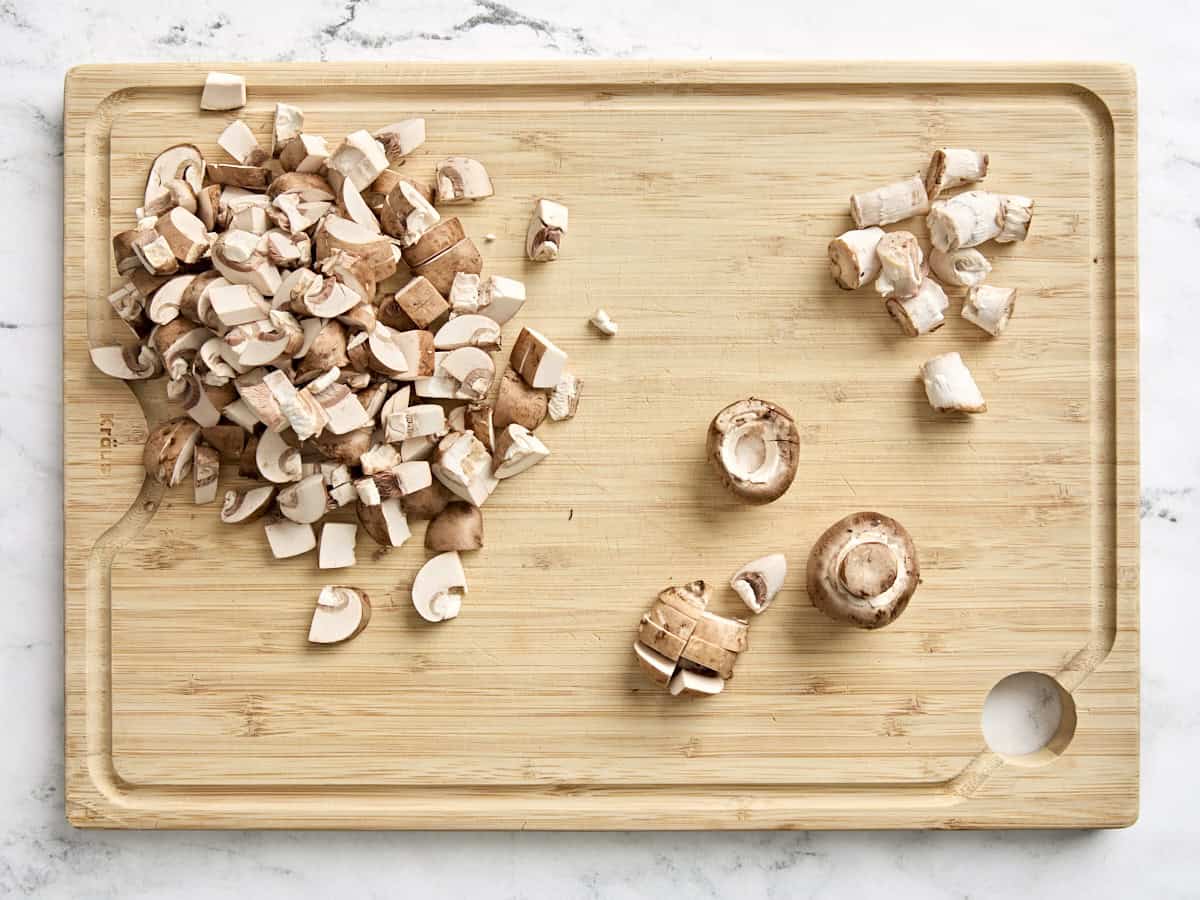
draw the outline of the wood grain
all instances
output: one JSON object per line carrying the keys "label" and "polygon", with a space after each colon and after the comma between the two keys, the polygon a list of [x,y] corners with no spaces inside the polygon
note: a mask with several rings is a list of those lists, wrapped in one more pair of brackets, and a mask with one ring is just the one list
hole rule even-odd
{"label": "wood grain", "polygon": [[[1138,782],[1137,415],[1135,104],[1132,71],[1112,65],[920,65],[877,65],[553,63],[488,65],[248,65],[248,124],[264,133],[275,101],[300,104],[312,130],[330,136],[424,114],[431,139],[405,169],[428,177],[437,158],[460,151],[486,161],[498,195],[460,213],[485,254],[485,270],[526,280],[531,299],[505,335],[532,324],[562,345],[585,384],[578,418],[541,429],[552,457],[503,487],[485,507],[486,548],[466,561],[472,590],[459,620],[431,628],[414,614],[405,592],[424,557],[419,527],[409,545],[375,559],[363,536],[356,570],[338,576],[369,591],[375,610],[369,629],[344,647],[310,649],[304,637],[322,575],[311,557],[272,562],[259,527],[221,527],[215,510],[143,483],[139,448],[147,426],[167,414],[160,383],[130,388],[93,370],[85,350],[120,333],[103,297],[114,278],[107,239],[130,224],[149,162],[162,147],[187,139],[217,160],[216,138],[231,115],[197,111],[203,65],[91,66],[73,70],[66,81],[64,368],[68,816],[75,825],[109,827],[780,828],[1116,826],[1136,819]],[[937,145],[981,147],[993,157],[987,187],[1035,196],[1038,208],[1028,242],[989,248],[995,284],[1020,288],[1016,317],[997,341],[957,318],[931,337],[904,339],[869,292],[839,292],[826,274],[825,244],[849,225],[848,194],[918,171]],[[662,585],[701,577],[718,584],[716,611],[739,610],[725,579],[749,558],[783,550],[793,571],[783,595],[758,622],[725,695],[677,703],[639,676],[630,649],[638,617]],[[904,617],[881,633],[856,633],[826,620],[807,602],[801,573],[811,541],[838,516],[871,507],[900,518],[915,536],[925,580]],[[724,494],[703,461],[704,428],[718,408],[751,393],[783,403],[799,420],[803,444],[796,486],[777,504],[749,509]],[[986,749],[978,719],[987,690],[1005,675],[1029,669],[1055,675],[1076,701],[1078,730],[1061,755],[1042,767],[1011,765]],[[964,422],[934,415],[915,376],[921,360],[954,348],[963,353],[989,402],[989,414]],[[569,203],[572,223],[560,262],[536,267],[521,256],[530,202],[543,192]],[[601,304],[622,324],[618,339],[596,338],[585,320]]]}

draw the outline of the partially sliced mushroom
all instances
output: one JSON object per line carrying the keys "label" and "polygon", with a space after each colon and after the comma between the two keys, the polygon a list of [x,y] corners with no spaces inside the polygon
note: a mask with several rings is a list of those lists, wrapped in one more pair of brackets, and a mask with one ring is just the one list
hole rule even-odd
{"label": "partially sliced mushroom", "polygon": [[347,136],[328,158],[326,164],[330,171],[339,173],[343,178],[352,183],[357,191],[365,190],[388,165],[388,160],[382,144],[364,130],[359,130]]}
{"label": "partially sliced mushroom", "polygon": [[314,530],[311,524],[294,522],[280,517],[268,520],[264,528],[272,555],[278,559],[289,558],[307,553],[315,548],[317,544]]}
{"label": "partially sliced mushroom", "polygon": [[459,273],[479,274],[482,270],[482,257],[477,248],[470,238],[465,238],[426,262],[412,268],[413,274],[425,277],[444,297],[449,295],[455,276]]}
{"label": "partially sliced mushroom", "polygon": [[399,498],[382,499],[378,505],[368,505],[360,501],[357,506],[358,519],[370,537],[382,546],[400,547],[412,536],[405,513]]}
{"label": "partially sliced mushroom", "polygon": [[832,525],[819,537],[810,554],[807,569],[807,589],[814,606],[835,620],[867,629],[883,627],[895,620],[906,608],[920,581],[920,568],[915,547],[906,529],[896,520],[876,512],[860,512],[845,517]]}
{"label": "partially sliced mushroom", "polygon": [[930,266],[933,272],[944,284],[955,287],[972,287],[982,283],[993,268],[981,252],[973,248],[964,248],[947,252],[933,248],[929,258]]}
{"label": "partially sliced mushroom", "polygon": [[680,637],[652,621],[648,615],[644,615],[639,623],[638,642],[669,660],[678,661],[683,653],[688,641]]}
{"label": "partially sliced mushroom", "polygon": [[417,277],[412,279],[392,297],[387,300],[379,309],[379,319],[387,325],[400,330],[415,329],[427,329],[450,309],[449,304],[425,277]]}
{"label": "partially sliced mushroom", "polygon": [[746,620],[721,616],[709,611],[704,611],[696,621],[692,633],[692,637],[725,650],[737,653],[748,649],[749,624]]}
{"label": "partially sliced mushroom", "polygon": [[382,146],[389,162],[394,165],[402,163],[405,158],[424,143],[426,138],[425,119],[417,117],[400,121],[387,126],[375,132],[373,136]]}
{"label": "partially sliced mushroom", "polygon": [[568,229],[568,212],[567,207],[555,201],[540,197],[535,203],[527,231],[526,244],[526,252],[529,259],[536,262],[546,262],[555,260],[559,255],[561,243]]}
{"label": "partially sliced mushroom", "polygon": [[467,347],[473,347],[488,351],[498,351],[501,346],[501,331],[499,323],[487,316],[480,314],[468,314],[451,317],[434,335],[434,347],[438,350],[454,350]]}
{"label": "partially sliced mushroom", "polygon": [[993,336],[999,336],[1006,328],[1013,312],[1017,293],[1016,288],[1006,288],[984,285],[977,285],[969,288],[961,313],[963,318]]}
{"label": "partially sliced mushroom", "polygon": [[481,549],[483,545],[483,518],[479,508],[470,504],[456,501],[449,504],[429,522],[425,535],[425,548],[435,552],[454,551],[464,552]]}
{"label": "partially sliced mushroom", "polygon": [[468,157],[450,157],[437,165],[435,185],[437,205],[475,201],[494,195],[494,187],[484,166],[476,160]]}
{"label": "partially sliced mushroom", "polygon": [[220,518],[223,523],[236,524],[247,522],[262,516],[270,507],[276,489],[273,484],[248,489],[243,491],[233,490],[227,491],[224,497]]}
{"label": "partially sliced mushroom", "polygon": [[312,524],[323,518],[328,508],[328,495],[323,474],[318,473],[301,478],[298,482],[281,489],[278,495],[278,503],[281,514],[292,521]]}
{"label": "partially sliced mushroom", "polygon": [[670,679],[669,690],[672,696],[709,696],[719,694],[723,690],[725,682],[718,676],[699,673],[683,668],[679,668]]}
{"label": "partially sliced mushroom", "polygon": [[454,618],[458,615],[468,590],[467,582],[458,552],[450,551],[435,555],[425,563],[415,577],[412,590],[413,605],[420,616],[428,622],[439,622]]}
{"label": "partially sliced mushroom", "polygon": [[582,381],[571,372],[564,372],[549,398],[547,408],[549,416],[552,421],[560,421],[571,418],[576,414],[582,385]]}
{"label": "partially sliced mushroom", "polygon": [[864,229],[847,231],[830,242],[828,252],[830,273],[838,286],[847,290],[854,290],[875,279],[879,273],[880,265],[876,251],[879,243],[886,233],[882,228],[872,226]]}
{"label": "partially sliced mushroom", "polygon": [[209,72],[205,81],[199,105],[202,110],[224,111],[242,108],[246,102],[246,84],[243,76],[219,72]]}
{"label": "partially sliced mushroom", "polygon": [[938,412],[986,413],[987,406],[979,388],[961,357],[956,351],[936,356],[926,361],[921,368],[921,374],[929,404]]}
{"label": "partially sliced mushroom", "polygon": [[155,482],[171,487],[177,486],[190,474],[195,448],[201,436],[200,426],[187,417],[177,417],[161,423],[149,432],[143,450],[143,461],[146,472]]}
{"label": "partially sliced mushroom", "polygon": [[492,458],[483,445],[472,433],[453,433],[448,435],[439,443],[436,457],[432,467],[433,475],[455,495],[477,506],[482,506],[498,484],[498,479],[494,476]]}
{"label": "partially sliced mushroom", "polygon": [[362,632],[370,621],[371,609],[368,594],[359,588],[328,584],[321,589],[308,634],[308,642],[316,644],[336,644],[352,639]]}
{"label": "partially sliced mushroom", "polygon": [[156,352],[150,347],[143,345],[114,345],[90,349],[90,355],[95,367],[108,376],[125,380],[143,380],[155,377],[161,373],[160,360]]}
{"label": "partially sliced mushroom", "polygon": [[556,346],[547,338],[536,330],[524,327],[519,334],[510,353],[510,365],[533,388],[555,388],[559,382],[565,369],[568,355]]}
{"label": "partially sliced mushroom", "polygon": [[479,312],[501,325],[507,322],[517,314],[526,300],[526,288],[522,282],[502,276],[492,275],[484,279],[480,291],[481,308]]}
{"label": "partially sliced mushroom", "polygon": [[515,423],[506,427],[496,438],[494,460],[494,476],[499,479],[511,477],[525,471],[549,456],[549,450],[538,438],[521,425]]}
{"label": "partially sliced mushroom", "polygon": [[356,565],[355,548],[357,525],[353,523],[339,523],[329,522],[322,525],[318,558],[318,567],[322,569],[343,568]]}
{"label": "partially sliced mushroom", "polygon": [[741,567],[733,576],[730,582],[731,586],[749,609],[756,615],[765,611],[771,604],[781,588],[786,577],[787,567],[785,556],[781,553],[775,553],[755,560]]}
{"label": "partially sliced mushroom", "polygon": [[220,457],[215,449],[200,442],[194,449],[193,458],[193,468],[194,502],[199,505],[209,504],[215,500],[219,481]]}
{"label": "partially sliced mushroom", "polygon": [[255,461],[258,470],[265,479],[277,484],[298,481],[302,476],[300,451],[286,443],[279,433],[267,429],[259,438],[255,454]]}
{"label": "partially sliced mushroom", "polygon": [[725,487],[741,499],[754,504],[770,503],[784,494],[794,479],[798,464],[799,432],[790,414],[777,404],[751,397],[731,404],[717,414],[710,425],[707,438],[707,454]]}
{"label": "partially sliced mushroom", "polygon": [[502,375],[494,407],[493,423],[495,428],[502,429],[514,423],[519,424],[531,431],[535,430],[545,419],[548,413],[549,399],[545,391],[535,389],[529,386],[513,368],[509,367]]}
{"label": "partially sliced mushroom", "polygon": [[655,683],[664,686],[668,685],[677,668],[677,663],[636,640],[633,646],[635,657],[644,673]]}

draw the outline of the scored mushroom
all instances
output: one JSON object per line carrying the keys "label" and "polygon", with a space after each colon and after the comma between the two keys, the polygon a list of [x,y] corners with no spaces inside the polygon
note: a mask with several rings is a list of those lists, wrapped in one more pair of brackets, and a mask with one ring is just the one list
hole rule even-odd
{"label": "scored mushroom", "polygon": [[781,588],[786,577],[787,568],[785,556],[779,552],[755,560],[745,565],[735,573],[730,582],[731,586],[749,609],[755,614],[763,613],[771,604]]}
{"label": "scored mushroom", "polygon": [[450,503],[430,521],[425,534],[425,548],[435,552],[456,551],[464,552],[481,549],[483,545],[483,518],[479,508],[464,502],[455,501]]}
{"label": "scored mushroom", "polygon": [[415,577],[412,590],[413,606],[422,618],[430,622],[440,622],[457,617],[461,609],[462,603],[468,591],[466,577],[457,551],[447,551],[434,556],[425,563]]}
{"label": "scored mushroom", "polygon": [[807,568],[807,589],[813,605],[835,620],[863,628],[872,629],[886,626],[903,613],[920,581],[919,564],[915,547],[906,529],[897,521],[880,513],[867,511],[852,514],[831,525],[818,539],[809,556]]}
{"label": "scored mushroom", "polygon": [[929,404],[938,412],[986,413],[987,406],[979,388],[960,355],[956,351],[932,357],[921,366],[921,374]]}
{"label": "scored mushroom", "polygon": [[783,495],[791,485],[798,467],[799,435],[795,422],[787,411],[777,404],[751,397],[731,404],[717,414],[708,428],[707,454],[726,488],[745,501],[755,504],[769,503]]}
{"label": "scored mushroom", "polygon": [[308,642],[318,644],[334,644],[352,639],[365,629],[371,617],[371,608],[367,592],[355,587],[328,584],[321,589],[308,633]]}

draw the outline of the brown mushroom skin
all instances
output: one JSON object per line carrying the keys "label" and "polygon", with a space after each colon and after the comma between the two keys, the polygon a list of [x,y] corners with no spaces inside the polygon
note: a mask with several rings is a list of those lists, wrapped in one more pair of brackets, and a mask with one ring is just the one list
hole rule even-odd
{"label": "brown mushroom skin", "polygon": [[326,430],[315,436],[313,441],[321,455],[326,459],[346,465],[358,465],[362,455],[368,451],[373,443],[373,428],[365,428],[338,435]]}
{"label": "brown mushroom skin", "polygon": [[[809,556],[807,568],[807,590],[813,605],[834,620],[865,629],[877,629],[890,624],[905,611],[920,581],[920,569],[916,549],[908,532],[897,520],[877,512],[865,511],[849,515],[830,526],[817,540]],[[886,603],[877,606],[869,600],[894,587],[899,578],[904,583]],[[872,540],[881,535],[883,540]]]}
{"label": "brown mushroom skin", "polygon": [[159,424],[149,434],[143,447],[143,461],[146,472],[156,483],[173,486],[181,482],[191,471],[190,463],[176,476],[175,469],[177,460],[190,440],[193,447],[200,434],[200,426],[188,417],[176,417]]}
{"label": "brown mushroom skin", "polygon": [[426,519],[431,520],[438,516],[455,497],[438,479],[434,478],[429,486],[414,492],[403,497],[401,503],[407,518],[411,521]]}
{"label": "brown mushroom skin", "polygon": [[[736,496],[748,503],[758,505],[772,502],[784,494],[791,485],[797,471],[799,448],[799,433],[793,418],[784,408],[771,402],[752,397],[731,404],[720,411],[711,422],[707,433],[706,452],[723,485]],[[780,457],[780,469],[775,478],[764,483],[756,483],[740,478],[726,468],[722,461],[722,446],[730,431],[755,418],[770,422],[782,432],[782,437],[775,441]]]}
{"label": "brown mushroom skin", "polygon": [[454,551],[468,551],[481,549],[483,545],[483,521],[480,509],[469,503],[456,501],[450,503],[431,520],[426,530],[424,540],[426,549],[437,552]]}

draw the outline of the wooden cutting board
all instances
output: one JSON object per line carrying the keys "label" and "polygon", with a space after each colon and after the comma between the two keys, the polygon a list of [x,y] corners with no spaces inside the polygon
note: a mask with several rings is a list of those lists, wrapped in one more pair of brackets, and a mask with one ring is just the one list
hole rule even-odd
{"label": "wooden cutting board", "polygon": [[[1137,337],[1134,73],[1112,65],[554,63],[487,65],[246,65],[250,102],[239,114],[198,112],[205,66],[86,66],[66,78],[64,362],[68,816],[75,825],[115,827],[564,828],[777,828],[1119,826],[1136,819],[1138,774]],[[144,483],[140,448],[148,424],[166,416],[162,382],[131,388],[92,369],[86,350],[121,334],[104,299],[114,277],[108,238],[131,224],[151,158],[170,143],[192,141],[217,160],[216,137],[234,114],[263,134],[277,100],[301,105],[310,130],[332,137],[423,114],[430,138],[406,170],[428,177],[437,158],[460,152],[486,161],[498,195],[461,212],[491,271],[526,280],[531,300],[514,324],[538,326],[567,350],[586,387],[577,419],[543,428],[551,459],[500,489],[485,508],[487,548],[466,560],[472,590],[459,620],[432,628],[413,613],[407,591],[424,556],[419,525],[409,545],[383,555],[363,536],[356,569],[320,574],[312,556],[274,563],[259,527],[222,527],[215,509]],[[985,250],[996,264],[992,282],[1021,290],[1009,332],[994,340],[960,320],[956,299],[946,328],[917,340],[903,338],[870,291],[840,292],[826,273],[826,242],[849,226],[848,194],[918,172],[938,145],[980,147],[993,158],[987,187],[1037,198],[1029,241]],[[749,558],[784,550],[793,574],[775,607],[753,623],[751,645],[723,696],[680,703],[642,680],[630,650],[638,617],[664,584],[703,577],[718,586],[714,609],[739,611],[726,579]],[[909,525],[926,579],[905,616],[880,633],[855,632],[826,620],[807,602],[802,573],[811,542],[831,521],[857,509],[881,509]],[[720,406],[751,393],[783,403],[800,421],[800,471],[791,492],[773,506],[746,508],[721,490],[702,458],[705,426]],[[1032,670],[1056,677],[1077,722],[1039,755],[1009,760],[987,749],[979,722],[985,695],[1006,674]],[[965,421],[933,414],[916,376],[920,361],[951,349],[962,351],[989,402],[988,414]],[[329,581],[361,585],[375,600],[370,628],[348,645],[316,650],[304,642],[318,586]],[[531,199],[545,193],[569,203],[572,227],[559,262],[536,267],[521,255]],[[620,336],[602,340],[585,323],[597,305],[620,321]]]}

